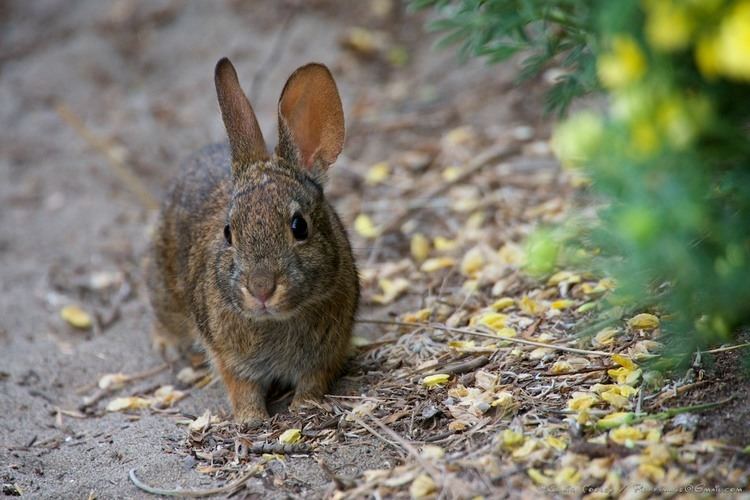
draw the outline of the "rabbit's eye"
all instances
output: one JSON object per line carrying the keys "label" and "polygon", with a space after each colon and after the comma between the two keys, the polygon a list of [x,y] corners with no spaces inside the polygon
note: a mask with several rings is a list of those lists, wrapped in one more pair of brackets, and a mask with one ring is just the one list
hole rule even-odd
{"label": "rabbit's eye", "polygon": [[291,230],[294,237],[297,241],[305,241],[308,237],[308,227],[306,222],[300,213],[295,213],[292,218],[291,223]]}
{"label": "rabbit's eye", "polygon": [[228,245],[232,246],[232,234],[230,226],[228,225],[229,224],[225,225],[223,233],[226,241]]}

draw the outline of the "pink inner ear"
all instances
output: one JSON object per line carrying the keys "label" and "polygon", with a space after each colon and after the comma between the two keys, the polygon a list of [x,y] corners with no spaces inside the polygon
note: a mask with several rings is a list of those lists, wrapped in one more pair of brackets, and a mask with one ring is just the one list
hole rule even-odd
{"label": "pink inner ear", "polygon": [[301,90],[300,95],[296,96],[293,103],[290,103],[290,111],[289,115],[290,119],[289,128],[299,152],[302,165],[309,170],[312,168],[321,149],[321,128],[323,124],[318,120],[316,120],[314,105],[311,101],[310,94],[306,93],[304,86]]}
{"label": "pink inner ear", "polygon": [[344,132],[343,110],[336,86],[327,68],[318,64],[310,64],[299,69],[291,76],[282,93],[279,106],[280,121],[285,127],[298,151],[302,168],[311,169],[317,164],[326,168],[336,160],[343,146]]}

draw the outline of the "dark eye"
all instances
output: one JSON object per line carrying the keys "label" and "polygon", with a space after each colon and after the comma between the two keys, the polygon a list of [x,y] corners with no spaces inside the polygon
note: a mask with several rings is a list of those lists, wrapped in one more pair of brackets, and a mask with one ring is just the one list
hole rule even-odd
{"label": "dark eye", "polygon": [[230,226],[228,225],[229,224],[225,225],[223,233],[226,241],[228,245],[232,246],[232,234]]}
{"label": "dark eye", "polygon": [[305,241],[308,237],[308,227],[306,222],[300,213],[295,213],[292,218],[291,223],[291,230],[294,237],[297,241]]}

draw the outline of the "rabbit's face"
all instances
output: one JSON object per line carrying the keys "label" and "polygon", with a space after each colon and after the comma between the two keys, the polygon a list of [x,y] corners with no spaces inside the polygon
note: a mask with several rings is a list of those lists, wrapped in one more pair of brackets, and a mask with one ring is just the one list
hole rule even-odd
{"label": "rabbit's face", "polygon": [[284,319],[330,294],[339,259],[332,223],[332,214],[326,203],[321,186],[307,176],[269,162],[253,168],[235,186],[224,232],[221,256],[228,278],[225,288],[233,307],[251,320]]}

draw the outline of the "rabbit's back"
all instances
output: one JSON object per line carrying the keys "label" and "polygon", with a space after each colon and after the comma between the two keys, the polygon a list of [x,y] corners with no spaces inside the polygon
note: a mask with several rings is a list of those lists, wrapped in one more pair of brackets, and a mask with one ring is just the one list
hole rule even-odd
{"label": "rabbit's back", "polygon": [[176,178],[168,190],[155,229],[150,256],[147,262],[147,283],[157,319],[167,331],[178,337],[194,337],[197,332],[185,333],[191,323],[189,316],[195,305],[194,294],[210,270],[208,265],[209,246],[216,227],[222,227],[231,188],[231,160],[228,146],[224,144],[213,144],[200,149],[183,163]]}

